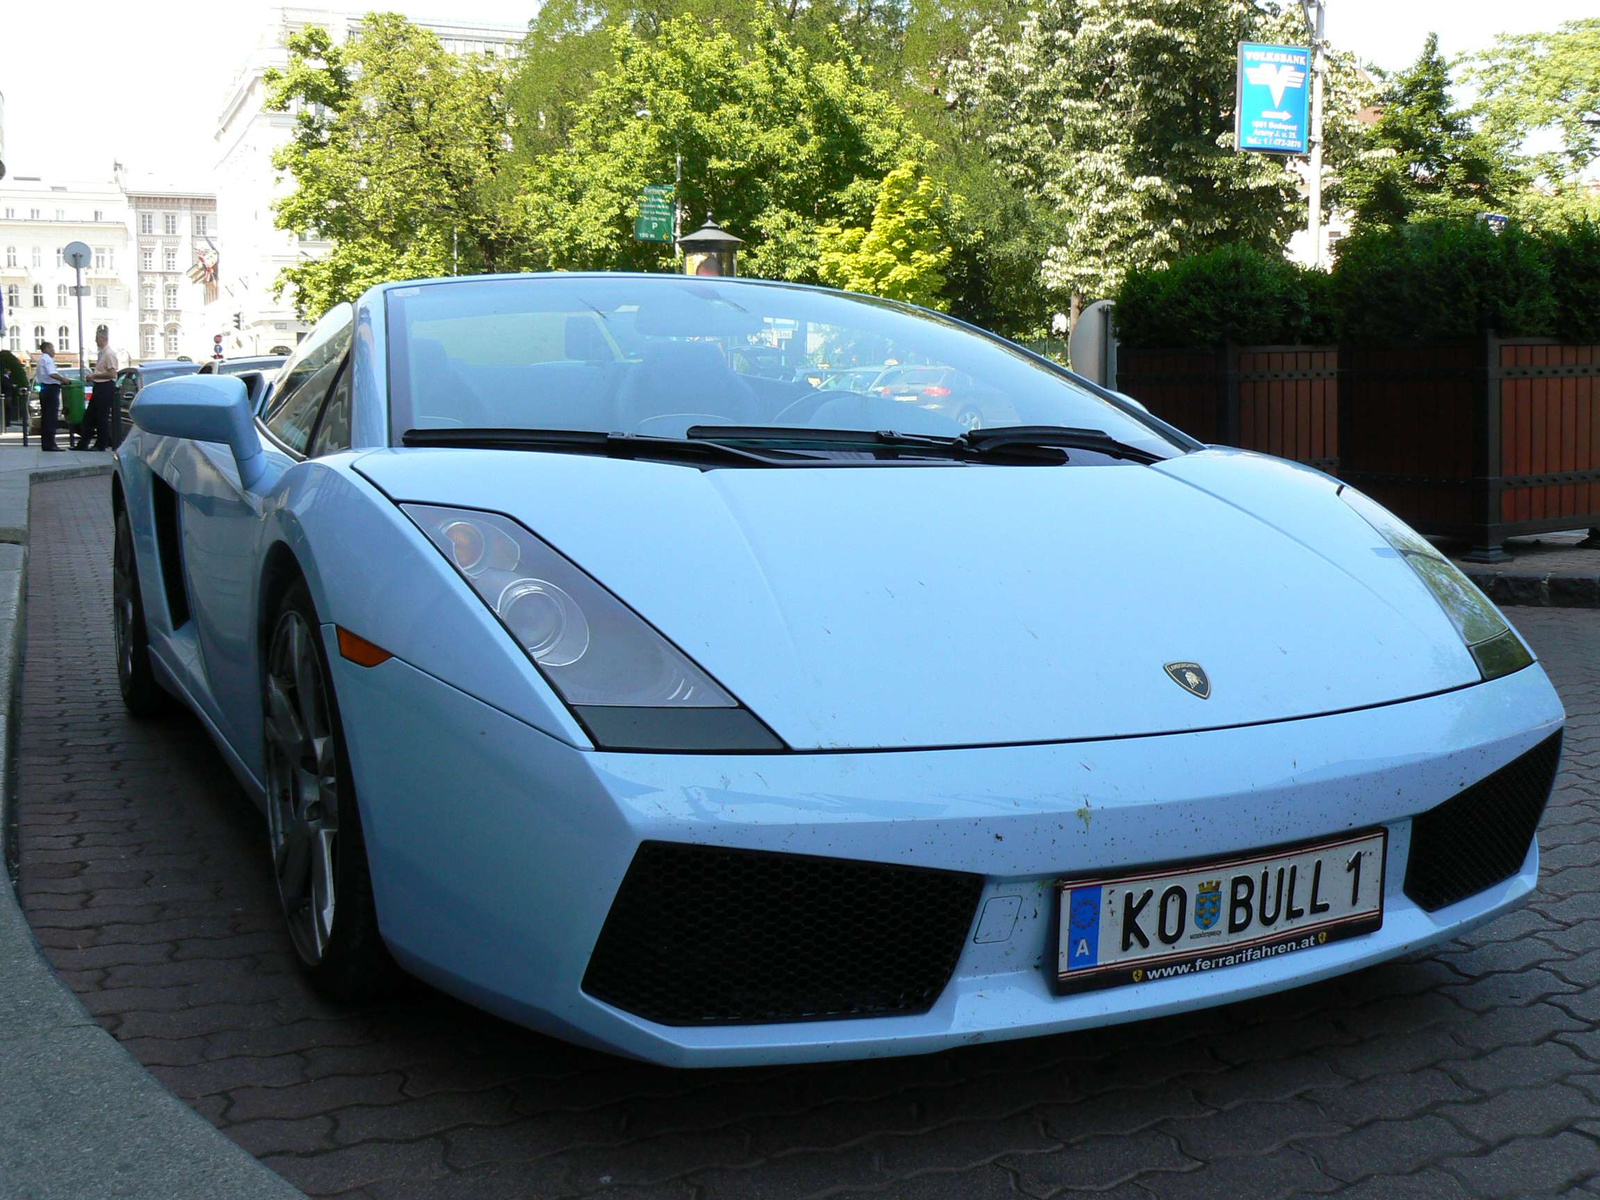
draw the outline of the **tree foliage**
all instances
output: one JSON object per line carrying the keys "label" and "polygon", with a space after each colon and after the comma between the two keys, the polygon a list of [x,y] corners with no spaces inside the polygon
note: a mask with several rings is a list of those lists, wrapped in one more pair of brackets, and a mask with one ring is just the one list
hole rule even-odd
{"label": "tree foliage", "polygon": [[1469,58],[1464,78],[1481,94],[1476,111],[1483,117],[1485,133],[1506,157],[1523,157],[1528,139],[1539,133],[1555,133],[1557,147],[1525,156],[1530,170],[1553,186],[1576,180],[1600,158],[1600,17],[1566,22],[1556,32],[1499,36],[1491,49]]}
{"label": "tree foliage", "polygon": [[946,281],[944,270],[952,254],[947,233],[950,202],[917,162],[905,162],[887,174],[881,182],[869,227],[827,225],[819,228],[819,274],[823,282],[846,289],[941,309],[949,306],[943,294]]}
{"label": "tree foliage", "polygon": [[1367,148],[1347,173],[1346,192],[1357,225],[1391,226],[1426,217],[1470,216],[1482,212],[1504,211],[1524,182],[1485,134],[1474,129],[1468,113],[1454,106],[1449,94],[1450,68],[1438,51],[1437,35],[1430,34],[1417,61],[1392,79],[1380,96],[1381,115],[1372,129]]}
{"label": "tree foliage", "polygon": [[706,211],[752,242],[742,261],[750,274],[814,281],[818,276],[817,228],[824,224],[864,224],[871,219],[880,180],[915,143],[900,112],[872,87],[866,66],[851,54],[820,62],[769,19],[761,21],[748,48],[728,29],[684,18],[666,20],[652,39],[626,28],[613,32],[615,65],[599,74],[587,96],[574,108],[567,144],[536,157],[521,173],[520,223],[532,266],[583,269],[661,269],[670,266],[672,248],[632,239],[637,197],[645,184],[673,182],[676,156],[682,156],[682,202],[691,230]]}
{"label": "tree foliage", "polygon": [[294,135],[274,156],[275,167],[292,173],[297,187],[275,205],[279,227],[336,243],[330,256],[302,261],[281,273],[279,287],[291,286],[302,312],[316,313],[382,279],[449,274],[458,255],[461,271],[499,270],[515,258],[497,170],[509,140],[503,69],[487,56],[462,57],[446,51],[434,35],[393,14],[373,14],[347,44],[335,44],[323,27],[308,27],[290,38],[288,67],[266,73],[267,108],[295,113]]}

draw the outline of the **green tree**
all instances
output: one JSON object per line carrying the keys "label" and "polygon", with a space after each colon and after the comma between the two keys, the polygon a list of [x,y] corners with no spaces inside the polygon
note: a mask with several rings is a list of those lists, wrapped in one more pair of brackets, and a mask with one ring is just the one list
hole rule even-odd
{"label": "green tree", "polygon": [[1416,63],[1393,77],[1378,99],[1383,112],[1372,129],[1366,150],[1347,172],[1346,195],[1357,225],[1389,226],[1424,217],[1456,217],[1503,209],[1524,182],[1487,136],[1473,129],[1468,112],[1455,107],[1450,98],[1450,68],[1438,51],[1437,35],[1430,34]]}
{"label": "green tree", "polygon": [[869,69],[854,55],[821,62],[792,40],[778,22],[762,17],[748,47],[728,30],[686,18],[666,20],[652,39],[626,28],[612,32],[615,66],[597,75],[589,94],[571,110],[567,143],[535,157],[521,172],[519,214],[531,265],[567,269],[662,269],[670,266],[672,248],[632,238],[637,198],[645,184],[672,182],[676,156],[682,156],[684,210],[692,228],[708,210],[730,231],[751,241],[741,267],[748,274],[815,281],[819,270],[817,230],[823,224],[863,225],[870,221],[881,178],[917,146],[896,106],[874,86]]}
{"label": "green tree", "polygon": [[516,231],[505,223],[506,191],[499,174],[509,132],[502,67],[490,56],[458,56],[445,50],[434,35],[393,14],[372,14],[346,44],[335,44],[325,29],[312,26],[290,37],[288,67],[266,73],[267,108],[296,113],[294,135],[274,156],[274,165],[293,176],[295,189],[276,204],[278,227],[335,243],[326,258],[303,260],[280,273],[279,288],[291,287],[300,313],[311,316],[383,279],[449,274],[455,267],[468,272],[501,270],[517,262]]}
{"label": "green tree", "polygon": [[998,171],[1035,201],[1041,214],[1040,281],[1062,307],[1070,294],[1092,297],[1110,294],[1130,267],[1162,264],[1224,239],[1273,250],[1281,247],[1298,220],[1297,179],[1280,158],[1233,151],[1234,52],[1239,41],[1261,39],[1279,17],[1242,0],[1045,0],[1010,40],[988,29],[975,39],[972,55],[954,71],[956,106]]}
{"label": "green tree", "polygon": [[951,203],[917,162],[905,162],[884,176],[869,227],[822,226],[819,230],[819,274],[823,282],[838,287],[940,309],[947,308],[949,301],[942,295],[946,281],[944,271],[953,253],[946,230]]}
{"label": "green tree", "polygon": [[1468,58],[1464,79],[1481,94],[1476,111],[1483,117],[1485,133],[1506,157],[1520,157],[1529,138],[1538,133],[1556,133],[1559,145],[1550,150],[1530,155],[1525,159],[1532,172],[1552,185],[1575,181],[1600,158],[1600,17],[1565,22],[1556,32],[1499,36],[1490,50]]}

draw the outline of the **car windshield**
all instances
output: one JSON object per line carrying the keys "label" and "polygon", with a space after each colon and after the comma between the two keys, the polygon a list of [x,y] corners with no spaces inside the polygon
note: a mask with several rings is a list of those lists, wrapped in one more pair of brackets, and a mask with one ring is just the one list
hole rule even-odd
{"label": "car windshield", "polygon": [[400,444],[406,431],[463,429],[574,430],[683,439],[692,427],[729,426],[881,431],[951,437],[981,429],[1040,425],[1098,431],[1162,458],[1189,448],[1133,409],[1108,400],[1015,348],[931,313],[872,298],[782,284],[663,276],[560,275],[413,284],[387,291],[388,357],[393,443]]}

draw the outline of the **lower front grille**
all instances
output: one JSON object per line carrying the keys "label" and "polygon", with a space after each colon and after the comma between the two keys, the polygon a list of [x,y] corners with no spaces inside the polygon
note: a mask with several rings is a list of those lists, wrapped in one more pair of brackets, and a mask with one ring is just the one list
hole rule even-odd
{"label": "lower front grille", "polygon": [[1560,757],[1562,736],[1559,732],[1449,800],[1414,819],[1404,891],[1418,906],[1430,912],[1467,898],[1514,875],[1523,863],[1549,796]]}
{"label": "lower front grille", "polygon": [[754,1023],[921,1013],[929,1009],[947,984],[971,925],[983,878],[979,875],[857,861],[647,841],[637,852],[601,932],[582,985],[589,995],[648,1019],[670,1025]]}

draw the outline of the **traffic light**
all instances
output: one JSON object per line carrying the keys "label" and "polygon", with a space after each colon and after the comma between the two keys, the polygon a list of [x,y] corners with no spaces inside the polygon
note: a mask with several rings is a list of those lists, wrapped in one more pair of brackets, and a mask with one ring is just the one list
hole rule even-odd
{"label": "traffic light", "polygon": [[233,315],[233,325],[235,329],[242,329],[242,312],[235,312]]}

